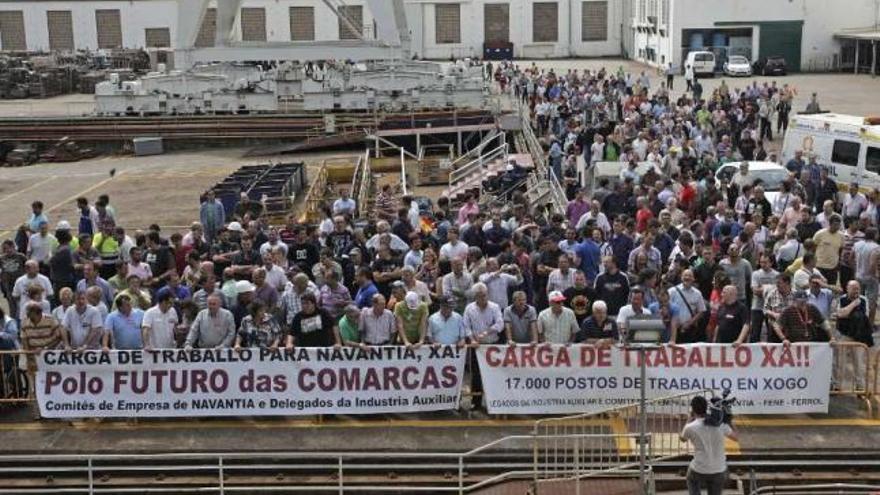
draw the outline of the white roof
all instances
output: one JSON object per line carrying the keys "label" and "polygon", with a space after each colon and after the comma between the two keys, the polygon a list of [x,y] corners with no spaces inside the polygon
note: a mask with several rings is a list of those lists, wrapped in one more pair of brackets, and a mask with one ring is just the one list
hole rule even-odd
{"label": "white roof", "polygon": [[[784,169],[784,167],[775,162],[763,161],[748,161],[749,169],[751,172],[757,171],[779,169]],[[726,166],[734,166],[739,167],[742,162],[729,162],[723,165]]]}
{"label": "white roof", "polygon": [[821,124],[840,125],[864,128],[873,132],[880,132],[880,125],[867,125],[865,122],[865,117],[830,113],[823,113],[821,114],[799,114],[794,117],[795,122],[808,122]]}

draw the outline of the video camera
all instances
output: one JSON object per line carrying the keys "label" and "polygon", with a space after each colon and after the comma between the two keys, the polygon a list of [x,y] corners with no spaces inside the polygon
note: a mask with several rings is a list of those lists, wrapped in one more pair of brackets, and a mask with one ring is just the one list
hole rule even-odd
{"label": "video camera", "polygon": [[723,424],[731,425],[733,420],[732,407],[736,399],[730,396],[730,389],[723,389],[721,397],[713,396],[709,401],[706,416],[703,423],[708,426],[719,427]]}

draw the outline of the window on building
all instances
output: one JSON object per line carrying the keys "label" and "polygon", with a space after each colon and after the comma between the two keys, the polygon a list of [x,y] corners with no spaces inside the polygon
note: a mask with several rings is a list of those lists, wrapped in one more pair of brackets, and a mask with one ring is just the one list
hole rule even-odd
{"label": "window on building", "polygon": [[438,44],[450,44],[461,43],[460,16],[460,4],[435,4],[435,42]]}
{"label": "window on building", "polygon": [[267,40],[266,27],[266,17],[265,8],[259,7],[246,7],[241,9],[240,17],[242,41],[252,41],[261,42]]}
{"label": "window on building", "polygon": [[638,2],[637,19],[640,21],[644,21],[647,15],[646,2],[646,0],[638,0]]}
{"label": "window on building", "polygon": [[533,14],[532,18],[533,24],[533,42],[558,42],[558,2],[537,2],[533,4]]}
{"label": "window on building", "polygon": [[607,41],[608,10],[608,1],[586,1],[582,3],[582,25],[581,27],[582,41]]}
{"label": "window on building", "polygon": [[841,140],[835,140],[833,145],[832,154],[832,162],[855,167],[858,163],[858,159],[860,151],[860,145],[858,142],[854,142]]}
{"label": "window on building", "polygon": [[96,21],[97,43],[99,49],[113,49],[122,47],[122,31],[120,10],[116,9],[97,9],[95,12]]}
{"label": "window on building", "polygon": [[47,11],[47,22],[49,47],[51,51],[72,51],[75,49],[72,23],[72,16],[71,11]]}
{"label": "window on building", "polygon": [[213,47],[215,44],[216,20],[216,8],[208,8],[205,12],[197,37],[194,43],[195,47]]}
{"label": "window on building", "polygon": [[865,168],[867,171],[875,173],[880,174],[880,148],[868,146],[866,151]]}
{"label": "window on building", "polygon": [[661,0],[661,6],[660,21],[662,25],[668,26],[670,17],[670,0]]}
{"label": "window on building", "polygon": [[145,28],[145,46],[149,48],[168,48],[171,46],[170,33],[170,29],[166,27],[167,28]]}
{"label": "window on building", "polygon": [[505,3],[496,3],[494,4],[484,4],[484,37],[486,42],[508,42],[510,38],[509,33],[509,4]]}
{"label": "window on building", "polygon": [[311,41],[315,40],[315,22],[314,7],[289,7],[289,17],[291,37],[291,41]]}
{"label": "window on building", "polygon": [[[339,37],[340,40],[346,40],[359,39],[363,34],[363,10],[362,6],[346,5],[348,6],[340,6],[336,11],[341,15],[338,21]],[[345,17],[349,21],[355,29],[355,32],[345,23],[341,17]]]}

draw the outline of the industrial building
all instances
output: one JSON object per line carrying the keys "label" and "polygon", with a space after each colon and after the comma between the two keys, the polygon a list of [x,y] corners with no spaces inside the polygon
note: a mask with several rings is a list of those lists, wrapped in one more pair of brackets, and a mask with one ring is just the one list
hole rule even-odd
{"label": "industrial building", "polygon": [[[535,58],[581,56],[619,56],[621,52],[621,30],[624,2],[601,0],[577,1],[520,1],[502,2],[487,0],[455,2],[444,1],[406,0],[406,11],[411,31],[413,53],[423,58],[443,59],[481,56],[484,43],[512,43],[514,57]],[[173,49],[180,45],[178,38],[178,3],[173,0],[98,1],[13,1],[0,3],[0,47],[5,51],[29,51],[128,48]],[[247,42],[319,41],[354,39],[359,34],[367,38],[375,36],[373,15],[363,1],[327,2],[320,0],[246,0],[242,4],[236,23],[236,39]],[[214,11],[210,9],[204,17],[197,46],[213,45]],[[334,14],[331,6],[341,11],[361,30],[356,34]]]}
{"label": "industrial building", "polygon": [[[571,0],[542,1],[526,0],[404,0],[411,40],[411,53],[423,59],[444,59],[483,56],[486,46],[507,47],[515,58],[595,57],[625,56],[654,65],[680,64],[688,51],[698,49],[714,50],[719,68],[728,55],[739,54],[751,59],[771,55],[784,55],[791,70],[814,71],[841,70],[876,66],[875,50],[880,14],[879,0],[853,0],[830,2],[823,0],[776,0],[761,2],[749,0]],[[53,1],[0,1],[0,47],[4,51],[63,51],[142,47],[159,54],[152,59],[174,67],[173,49],[190,44],[179,39],[179,6],[176,0],[61,0]],[[246,43],[317,42],[376,37],[374,15],[363,0],[244,0],[235,20],[232,39]],[[194,46],[213,46],[216,9],[207,9]],[[344,23],[334,10],[343,14],[352,24]]]}
{"label": "industrial building", "polygon": [[865,36],[866,32],[877,34],[880,20],[880,3],[876,0],[850,0],[834,2],[823,0],[700,0],[632,0],[626,50],[631,58],[653,65],[664,66],[671,62],[678,68],[690,50],[707,50],[715,52],[718,70],[729,55],[742,55],[751,60],[767,56],[784,56],[791,71],[830,71],[855,69],[856,46],[860,47],[860,65],[866,69],[870,66],[878,36]]}

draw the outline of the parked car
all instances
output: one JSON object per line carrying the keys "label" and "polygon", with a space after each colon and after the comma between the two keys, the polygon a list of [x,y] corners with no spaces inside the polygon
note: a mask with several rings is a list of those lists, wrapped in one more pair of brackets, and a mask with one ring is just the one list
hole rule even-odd
{"label": "parked car", "polygon": [[766,76],[777,75],[787,75],[787,66],[784,57],[780,56],[770,56],[768,57],[760,57],[753,65],[753,69],[754,73]]}
{"label": "parked car", "polygon": [[714,53],[710,51],[693,51],[688,53],[688,54],[682,68],[683,74],[686,73],[686,68],[689,66],[693,68],[695,76],[711,77],[714,75],[716,59]]}
{"label": "parked car", "polygon": [[[769,162],[749,161],[749,177],[754,182],[759,180],[765,192],[766,199],[772,204],[781,191],[782,187],[782,183],[790,177],[790,173],[785,167],[773,162]],[[716,172],[716,184],[720,189],[722,182],[729,182],[739,171],[741,162],[730,162],[721,166]]]}
{"label": "parked car", "polygon": [[752,66],[749,60],[743,56],[735,55],[729,57],[727,61],[723,65],[723,72],[729,76],[752,76]]}

